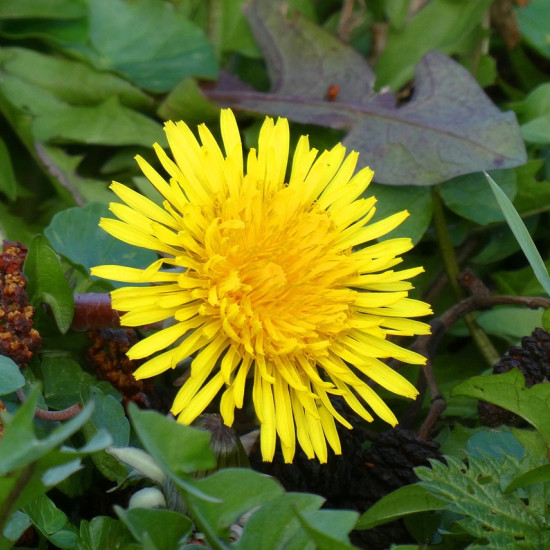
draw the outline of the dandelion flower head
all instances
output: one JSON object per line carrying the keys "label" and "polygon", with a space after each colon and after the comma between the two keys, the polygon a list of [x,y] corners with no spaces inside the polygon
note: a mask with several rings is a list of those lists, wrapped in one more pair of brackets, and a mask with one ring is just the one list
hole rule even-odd
{"label": "dandelion flower head", "polygon": [[290,162],[288,120],[266,118],[261,128],[257,149],[250,149],[244,165],[242,143],[234,115],[230,109],[221,111],[222,150],[205,124],[198,127],[199,141],[184,122],[166,122],[165,129],[173,159],[156,143],[153,148],[169,178],[165,178],[140,156],[135,158],[144,174],[164,199],[162,207],[117,181],[110,186],[123,203],[112,203],[109,208],[118,219],[102,218],[100,227],[121,241],[159,252],[161,257],[144,270],[108,264],[93,268],[92,275],[142,286],[126,286],[111,292],[113,308],[125,312],[121,319],[123,326],[138,326],[164,321],[164,328],[135,344],[127,354],[132,359],[150,358],[134,372],[136,378],[149,378],[174,367],[194,353],[188,377],[175,398],[171,412],[188,425],[221,393],[220,412],[226,425],[233,425],[235,408],[243,407],[246,387],[250,387],[255,411],[261,426],[260,439],[263,460],[272,460],[279,438],[285,461],[292,462],[298,443],[308,457],[327,462],[328,445],[339,455],[341,449],[335,421],[352,428],[335,408],[330,396],[340,396],[356,414],[371,422],[374,414],[394,426],[398,420],[371,386],[373,382],[399,395],[416,398],[417,389],[380,359],[391,358],[412,364],[425,364],[425,358],[390,341],[387,336],[428,334],[428,325],[410,318],[431,314],[428,304],[408,298],[412,278],[423,268],[393,270],[412,244],[409,238],[375,241],[398,226],[409,214],[403,211],[371,224],[376,198],[363,196],[374,174],[368,167],[355,173],[358,155],[339,144],[319,155],[302,135]]}

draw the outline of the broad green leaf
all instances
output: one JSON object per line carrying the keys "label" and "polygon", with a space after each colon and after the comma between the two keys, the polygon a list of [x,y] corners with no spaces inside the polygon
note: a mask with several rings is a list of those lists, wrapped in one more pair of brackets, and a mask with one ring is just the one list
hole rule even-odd
{"label": "broad green leaf", "polygon": [[505,487],[504,492],[508,492],[538,483],[545,483],[550,481],[550,464],[546,464],[533,469],[532,469],[516,478]]}
{"label": "broad green leaf", "polygon": [[100,104],[115,96],[127,107],[138,110],[149,110],[154,106],[153,101],[145,93],[122,78],[113,74],[97,70],[85,63],[44,54],[29,48],[0,48],[0,58],[3,72],[8,75],[19,78],[40,90],[47,91],[61,101],[72,105],[91,106]]}
{"label": "broad green leaf", "polygon": [[229,468],[220,470],[208,477],[197,481],[197,487],[206,494],[212,495],[222,501],[218,503],[209,502],[199,499],[194,499],[195,505],[209,524],[214,527],[219,535],[246,512],[283,494],[285,489],[274,479],[249,469],[241,469]]}
{"label": "broad green leaf", "polygon": [[410,238],[414,244],[418,243],[430,225],[432,217],[433,205],[430,190],[425,187],[401,186],[397,188],[389,185],[371,184],[364,193],[364,197],[374,195],[377,199],[375,216],[373,218],[373,223],[403,210],[408,210],[410,215],[400,226],[381,238],[381,240],[403,237]]}
{"label": "broad green leaf", "polygon": [[507,456],[513,456],[520,461],[525,454],[525,450],[519,442],[510,431],[486,429],[475,433],[468,439],[467,446],[467,450],[470,456],[482,458],[489,455],[497,458],[501,458]]}
{"label": "broad green leaf", "polygon": [[10,200],[15,200],[17,193],[17,182],[11,161],[10,154],[3,140],[0,137],[0,193],[4,193]]}
{"label": "broad green leaf", "polygon": [[[484,169],[509,168],[524,163],[526,159],[525,148],[513,113],[504,113],[493,104],[466,69],[442,54],[434,51],[426,54],[416,67],[414,95],[406,105],[398,107],[396,98],[390,93],[375,94],[374,75],[364,58],[354,49],[341,43],[334,36],[302,17],[287,19],[274,2],[256,0],[247,6],[247,15],[253,31],[266,59],[272,86],[270,93],[258,92],[234,78],[220,79],[214,87],[203,90],[208,99],[239,109],[287,117],[296,122],[319,125],[348,132],[343,142],[347,147],[361,153],[359,164],[372,166],[376,182],[396,185],[435,185],[456,176]],[[334,85],[339,86],[338,96],[331,102],[326,92]],[[475,4],[486,6],[491,2],[484,0]],[[449,0],[461,10],[455,0]]]}
{"label": "broad green leaf", "polygon": [[192,76],[214,79],[219,72],[213,49],[202,30],[178,12],[170,3],[153,0],[95,0],[89,3],[88,18],[69,25],[62,25],[55,21],[43,22],[39,25],[12,26],[6,29],[14,37],[38,37],[54,44],[75,56],[84,57],[98,69],[116,71],[144,89],[155,92],[166,92],[185,77]]}
{"label": "broad green leaf", "polygon": [[205,431],[181,424],[169,419],[154,411],[141,411],[131,403],[128,410],[136,432],[146,450],[153,456],[160,466],[176,474],[189,474],[197,471],[208,470],[216,464],[216,460],[210,448],[209,441],[212,435]]}
{"label": "broad green leaf", "polygon": [[25,377],[22,375],[18,366],[11,358],[1,355],[0,356],[0,395],[4,395],[9,394],[22,387],[25,385]]}
{"label": "broad green leaf", "polygon": [[353,550],[354,547],[350,544],[348,533],[353,529],[358,517],[358,513],[354,511],[344,510],[318,510],[313,512],[296,512],[302,526],[315,543],[316,547],[320,550]]}
{"label": "broad green leaf", "polygon": [[538,384],[526,389],[524,375],[517,369],[512,369],[504,374],[474,377],[459,384],[452,389],[451,396],[462,396],[473,397],[502,407],[518,415],[534,426],[545,440],[546,444],[550,446],[550,424],[548,420],[548,410],[550,410],[550,384]]}
{"label": "broad green leaf", "polygon": [[[436,50],[449,54],[457,53],[459,41],[472,32],[481,22],[482,16],[491,4],[491,0],[463,0],[459,2],[452,0],[435,0],[422,7],[402,30],[395,30],[390,27],[387,39],[387,43],[376,65],[377,83],[377,88],[388,86],[394,90],[398,89],[413,77],[412,68],[426,53]],[[431,29],[428,34],[425,29]]]}
{"label": "broad green leaf", "polygon": [[396,520],[404,516],[420,512],[434,510],[440,510],[445,508],[446,502],[445,500],[435,496],[423,487],[417,484],[408,485],[396,490],[382,498],[370,507],[359,519],[355,527],[357,529],[371,529],[381,524]]}
{"label": "broad green leaf", "polygon": [[3,0],[0,3],[0,19],[25,18],[45,18],[68,19],[76,18],[85,16],[87,12],[86,0],[40,0],[40,3],[35,0]]}
{"label": "broad green leaf", "polygon": [[256,510],[244,526],[243,534],[236,544],[237,550],[286,550],[292,542],[303,529],[295,512],[315,511],[323,505],[323,498],[317,495],[294,493],[285,493],[265,503]]}
{"label": "broad green leaf", "polygon": [[193,524],[190,519],[180,514],[170,510],[143,509],[137,508],[126,510],[115,505],[115,511],[118,516],[130,531],[137,541],[144,542],[146,539],[151,542],[156,550],[173,550],[178,548],[180,542],[189,536],[192,530]]}
{"label": "broad green leaf", "polygon": [[36,235],[31,242],[24,266],[24,272],[28,279],[27,291],[31,301],[36,307],[40,307],[43,302],[50,306],[60,332],[64,334],[69,328],[73,317],[74,309],[74,300],[72,291],[66,279],[58,258],[55,253],[48,245],[44,235]]}
{"label": "broad green leaf", "polygon": [[485,173],[486,177],[507,222],[519,243],[533,270],[537,279],[546,291],[550,296],[550,277],[538,250],[524,224],[513,205],[505,194],[489,175]]}
{"label": "broad green leaf", "polygon": [[50,407],[59,409],[68,407],[79,402],[88,402],[91,388],[97,386],[105,390],[110,389],[114,395],[118,395],[117,393],[108,382],[99,382],[96,378],[86,371],[75,361],[69,357],[59,356],[47,356],[42,360],[41,368],[44,379],[44,396],[46,401]]}
{"label": "broad green leaf", "polygon": [[[145,268],[157,259],[157,255],[152,251],[129,245],[114,238],[98,226],[100,218],[111,214],[107,206],[100,203],[94,202],[82,207],[69,208],[55,215],[44,233],[54,249],[72,262],[82,266],[88,271],[91,267],[103,264],[115,264],[133,267]],[[116,195],[112,194],[111,199],[116,199]],[[79,231],[74,231],[77,226]]]}
{"label": "broad green leaf", "polygon": [[[18,509],[11,516],[7,524],[6,525],[2,534],[5,539],[14,543],[18,540],[26,529],[32,525],[32,524],[28,516]],[[2,548],[2,542],[0,537],[0,548]],[[5,548],[10,548],[6,544]]]}
{"label": "broad green leaf", "polygon": [[487,311],[481,312],[478,316],[476,320],[478,324],[483,330],[489,334],[497,336],[513,344],[526,334],[530,334],[534,329],[541,326],[542,315],[544,310],[540,309],[533,310],[519,307],[504,307]]}
{"label": "broad green leaf", "polygon": [[[502,222],[504,218],[502,211],[494,202],[492,192],[487,186],[483,173],[474,173],[457,177],[442,184],[439,188],[440,196],[448,208],[459,215],[483,226],[497,222]],[[502,189],[511,201],[515,198],[517,188],[516,175],[514,170],[497,170],[491,172],[491,176],[499,181]]]}
{"label": "broad green leaf", "polygon": [[127,544],[133,541],[132,535],[121,521],[105,516],[96,516],[90,521],[82,520],[80,523],[80,542],[79,550],[90,550],[125,549]]}
{"label": "broad green leaf", "polygon": [[548,41],[548,29],[550,26],[550,14],[546,0],[531,0],[528,4],[522,5],[521,9],[516,9],[516,15],[520,30],[522,35],[532,47],[536,49],[538,53],[550,59],[550,45]]}
{"label": "broad green leaf", "polygon": [[[83,426],[83,432],[87,440],[91,440],[96,433],[102,429],[108,431],[112,436],[114,446],[124,446],[128,445],[130,433],[129,423],[122,405],[112,395],[104,395],[98,387],[91,387],[91,397],[95,403],[94,412],[88,423]],[[127,470],[116,458],[104,451],[96,452],[92,457],[94,463],[103,476],[110,480],[121,482],[128,474]]]}
{"label": "broad green leaf", "polygon": [[56,507],[54,503],[45,495],[41,495],[25,506],[23,510],[29,517],[33,523],[48,540],[55,543],[56,547],[63,548],[74,548],[77,537],[76,530],[72,524],[68,521],[66,514]]}

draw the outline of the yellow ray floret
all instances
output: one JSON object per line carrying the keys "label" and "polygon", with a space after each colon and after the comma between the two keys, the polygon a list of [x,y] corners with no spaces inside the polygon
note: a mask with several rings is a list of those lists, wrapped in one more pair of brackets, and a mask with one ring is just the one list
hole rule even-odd
{"label": "yellow ray floret", "polygon": [[279,441],[285,461],[292,462],[298,444],[308,457],[327,462],[329,448],[338,454],[341,450],[336,422],[349,429],[351,425],[334,406],[334,399],[343,400],[358,415],[370,422],[375,414],[393,426],[398,420],[372,387],[374,382],[399,395],[414,399],[418,393],[413,385],[381,360],[390,358],[422,366],[424,357],[389,340],[392,335],[407,336],[430,333],[427,324],[410,318],[431,314],[428,304],[408,298],[411,278],[422,272],[422,268],[393,270],[413,244],[407,238],[374,241],[397,227],[409,214],[405,211],[373,222],[376,198],[364,195],[374,173],[367,167],[354,174],[359,155],[340,144],[319,155],[302,135],[290,161],[288,120],[265,118],[257,145],[245,158],[239,128],[230,109],[221,111],[222,148],[204,124],[198,128],[198,139],[184,122],[167,122],[165,127],[172,158],[156,144],[154,148],[167,177],[137,156],[141,170],[164,199],[161,207],[119,182],[111,187],[124,204],[111,203],[110,210],[118,219],[103,218],[99,224],[114,237],[128,243],[157,251],[162,257],[143,270],[110,264],[93,268],[92,274],[117,281],[150,286],[128,286],[112,291],[113,307],[125,312],[121,322],[132,327],[164,321],[164,327],[136,344],[127,352],[131,359],[149,358],[135,373],[136,378],[147,378],[173,368],[189,356],[194,357],[185,382],[175,398],[172,411],[181,423],[190,424],[221,393],[220,411],[226,425],[232,425],[236,408],[243,407],[248,385],[260,425],[263,460],[272,460]]}

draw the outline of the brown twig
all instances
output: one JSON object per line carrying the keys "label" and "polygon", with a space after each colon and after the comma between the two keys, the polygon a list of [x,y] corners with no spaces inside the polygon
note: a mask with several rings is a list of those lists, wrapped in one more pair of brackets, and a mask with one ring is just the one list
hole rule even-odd
{"label": "brown twig", "polygon": [[[451,326],[466,315],[475,311],[487,310],[500,305],[517,305],[532,309],[545,308],[550,308],[550,298],[538,297],[528,297],[508,295],[493,296],[486,294],[485,287],[479,285],[479,279],[471,272],[466,272],[461,278],[461,284],[480,293],[467,298],[456,304],[439,317],[431,321],[431,334],[418,337],[412,348],[427,358],[427,362],[422,372],[432,401],[430,410],[419,431],[419,437],[428,437],[439,416],[445,408],[445,403],[441,394],[433,371],[432,362],[436,350],[442,338]],[[420,407],[415,404],[413,409],[407,411],[405,422],[410,422],[410,418]]]}
{"label": "brown twig", "polygon": [[[57,411],[50,411],[37,407],[35,410],[34,417],[49,421],[61,421],[68,420],[76,416],[82,409],[82,404],[76,403],[70,407]],[[22,389],[18,389],[15,393],[22,404],[28,399]]]}

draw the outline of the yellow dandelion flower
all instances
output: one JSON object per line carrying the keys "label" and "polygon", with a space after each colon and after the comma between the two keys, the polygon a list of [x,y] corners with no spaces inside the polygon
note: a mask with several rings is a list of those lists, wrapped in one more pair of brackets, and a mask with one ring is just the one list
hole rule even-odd
{"label": "yellow dandelion flower", "polygon": [[407,298],[411,279],[423,269],[392,270],[412,246],[410,239],[399,238],[366,244],[391,231],[409,215],[405,211],[370,224],[376,199],[362,197],[374,174],[368,167],[354,174],[358,156],[340,144],[318,156],[304,135],[298,141],[287,180],[289,158],[289,130],[287,120],[266,118],[260,131],[258,149],[251,149],[244,164],[240,134],[232,110],[222,110],[221,125],[224,153],[205,125],[198,126],[199,142],[184,122],[166,122],[165,130],[174,160],[157,144],[154,150],[169,177],[168,181],[139,156],[136,160],[147,178],[165,199],[162,207],[116,181],[110,187],[125,204],[113,203],[109,207],[118,220],[103,218],[99,225],[114,237],[133,245],[157,251],[162,257],[144,270],[108,264],[92,268],[92,275],[129,283],[153,283],[148,286],[127,286],[111,292],[113,308],[125,312],[120,321],[130,327],[165,321],[165,328],[135,344],[128,353],[131,360],[153,356],[135,372],[136,378],[148,378],[174,367],[194,353],[189,377],[179,391],[171,409],[181,423],[190,424],[223,389],[219,410],[228,427],[233,424],[235,407],[242,408],[246,383],[252,383],[252,399],[260,425],[262,459],[272,461],[278,436],[286,462],[293,461],[297,441],[308,457],[327,461],[327,442],[337,455],[341,449],[335,422],[352,427],[332,406],[330,395],[340,395],[359,416],[372,422],[371,411],[393,426],[397,418],[366,381],[370,380],[399,395],[415,398],[418,392],[412,384],[380,360],[387,357],[422,366],[426,359],[387,340],[388,335],[427,334],[428,325],[408,318],[431,314],[428,304]]}

